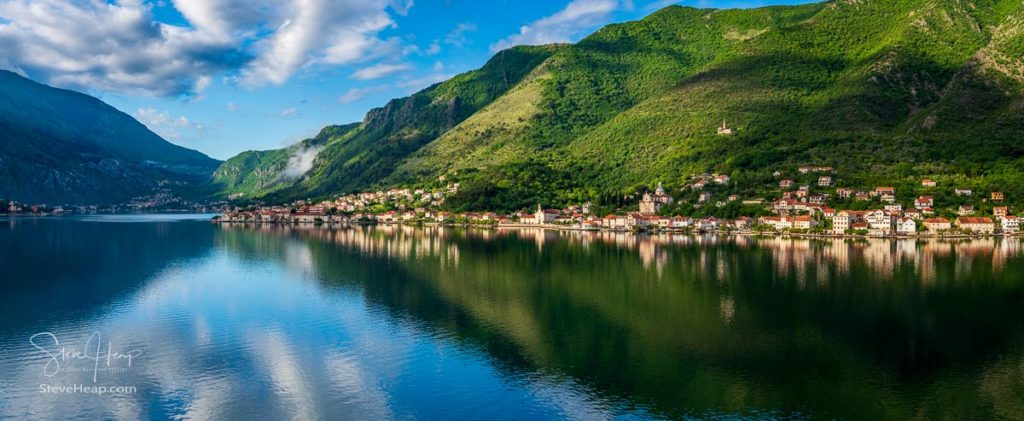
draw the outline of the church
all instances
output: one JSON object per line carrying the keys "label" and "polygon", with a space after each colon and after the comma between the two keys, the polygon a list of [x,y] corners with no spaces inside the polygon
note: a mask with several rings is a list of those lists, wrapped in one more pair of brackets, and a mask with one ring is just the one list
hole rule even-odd
{"label": "church", "polygon": [[652,215],[656,214],[665,206],[669,206],[673,204],[674,200],[672,196],[666,194],[665,190],[661,182],[659,182],[654,194],[646,193],[643,196],[640,202],[640,213],[647,215]]}
{"label": "church", "polygon": [[732,128],[728,127],[728,126],[725,120],[723,120],[722,124],[717,130],[718,135],[725,136],[731,136],[736,134],[736,130]]}

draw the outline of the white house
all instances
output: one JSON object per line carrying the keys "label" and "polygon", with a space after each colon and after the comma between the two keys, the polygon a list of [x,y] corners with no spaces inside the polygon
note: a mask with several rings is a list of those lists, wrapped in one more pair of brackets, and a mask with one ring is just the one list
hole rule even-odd
{"label": "white house", "polygon": [[914,205],[916,209],[921,209],[930,208],[934,206],[934,200],[932,196],[921,196],[916,199]]}
{"label": "white house", "polygon": [[1001,223],[1003,232],[1009,234],[1015,234],[1019,233],[1019,217],[1011,215],[1007,215],[1001,218]]}
{"label": "white house", "polygon": [[690,227],[692,224],[692,220],[687,217],[677,216],[672,218],[670,226],[675,229],[681,229]]}
{"label": "white house", "polygon": [[628,228],[627,218],[623,216],[613,215],[609,215],[604,217],[602,221],[602,225],[606,228],[610,229],[623,230]]}
{"label": "white house", "polygon": [[889,212],[902,212],[902,205],[900,204],[889,204],[884,206],[884,209]]}
{"label": "white house", "polygon": [[891,233],[893,229],[893,218],[891,214],[883,210],[875,210],[868,213],[865,218],[869,226],[869,230],[874,235],[887,235]]}
{"label": "white house", "polygon": [[917,227],[916,223],[913,219],[907,218],[900,218],[896,224],[896,230],[897,234],[902,235],[916,235],[917,231]]}
{"label": "white house", "polygon": [[710,217],[699,220],[695,223],[695,227],[700,230],[709,231],[718,229],[719,225],[719,221],[716,218]]}
{"label": "white house", "polygon": [[761,224],[770,226],[777,231],[781,231],[787,229],[793,228],[793,218],[787,217],[768,216],[764,216],[759,219]]}
{"label": "white house", "polygon": [[647,216],[640,213],[630,213],[626,218],[626,223],[629,228],[645,228],[651,226],[651,220]]}
{"label": "white house", "polygon": [[868,212],[864,211],[855,211],[843,210],[836,213],[832,220],[833,220],[833,234],[843,234],[852,228],[854,223],[860,222]]}
{"label": "white house", "polygon": [[782,199],[775,202],[774,206],[775,212],[788,212],[794,210],[799,203],[799,202],[793,199]]}

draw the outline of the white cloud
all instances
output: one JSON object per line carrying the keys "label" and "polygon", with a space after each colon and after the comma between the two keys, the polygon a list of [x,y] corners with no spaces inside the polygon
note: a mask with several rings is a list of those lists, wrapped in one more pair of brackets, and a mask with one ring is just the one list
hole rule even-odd
{"label": "white cloud", "polygon": [[411,69],[411,66],[401,63],[382,63],[357,70],[352,76],[353,79],[362,80],[369,80],[376,79],[397,73],[403,72]]}
{"label": "white cloud", "polygon": [[433,41],[429,46],[425,52],[425,55],[435,55],[441,52],[441,47],[438,41]]}
{"label": "white cloud", "polygon": [[573,0],[561,11],[521,27],[518,33],[512,35],[491,45],[491,50],[495,52],[517,45],[538,45],[571,41],[577,36],[584,32],[607,22],[615,11],[622,10],[631,10],[633,6],[632,0]]}
{"label": "white cloud", "polygon": [[299,178],[312,169],[316,158],[321,148],[313,147],[314,148],[303,149],[299,149],[295,151],[288,161],[285,168],[282,173],[285,177],[292,178]]}
{"label": "white cloud", "polygon": [[349,104],[360,100],[374,93],[380,92],[387,89],[388,85],[381,85],[379,86],[360,88],[351,88],[344,93],[338,98],[338,102],[344,104]]}
{"label": "white cloud", "polygon": [[167,112],[148,107],[149,108],[138,108],[134,115],[136,119],[148,127],[148,128],[166,139],[174,141],[192,141],[197,140],[204,130],[204,125],[193,123],[183,116],[177,117],[173,117]]}
{"label": "white cloud", "polygon": [[405,56],[413,54],[417,54],[423,56],[430,56],[435,55],[441,52],[441,44],[440,40],[435,39],[424,49],[416,45],[412,44],[404,46],[401,51],[401,55]]}
{"label": "white cloud", "polygon": [[414,0],[392,0],[390,5],[393,10],[400,15],[406,16],[414,4]]}
{"label": "white cloud", "polygon": [[226,107],[227,110],[233,112],[238,111],[238,105],[234,102],[227,102]]}
{"label": "white cloud", "polygon": [[473,23],[459,23],[453,30],[446,35],[444,42],[447,44],[453,45],[457,47],[461,47],[468,43],[465,33],[470,32],[475,32],[477,29],[477,25]]}
{"label": "white cloud", "polygon": [[0,16],[9,22],[0,26],[0,53],[30,74],[57,85],[88,89],[127,92],[143,92],[161,95],[178,95],[192,93],[196,87],[203,88],[203,78],[238,64],[239,54],[232,54],[233,47],[222,40],[203,32],[154,22],[150,5],[137,0],[125,0],[114,4],[97,1],[72,2],[56,0],[0,0]]}
{"label": "white cloud", "polygon": [[212,82],[212,78],[207,75],[203,75],[198,77],[195,81],[193,85],[193,92],[197,93],[201,93],[205,91],[209,87]]}
{"label": "white cloud", "polygon": [[192,90],[190,95],[191,97],[189,102],[194,103],[202,101],[206,98],[204,94],[205,90],[209,87],[212,82],[212,77],[205,75],[197,77],[193,84]]}
{"label": "white cloud", "polygon": [[127,93],[142,93],[164,96],[199,95],[211,85],[212,78],[223,75],[248,87],[283,83],[301,69],[315,65],[333,66],[366,62],[400,49],[400,40],[379,38],[380,31],[396,26],[390,13],[405,14],[414,5],[412,0],[175,0],[171,3],[189,23],[187,27],[156,22],[152,9],[163,5],[141,0],[122,0],[115,2],[96,0],[0,0],[0,67],[21,71],[51,84],[79,89]]}
{"label": "white cloud", "polygon": [[397,38],[385,40],[376,36],[378,32],[396,25],[385,9],[391,4],[384,0],[295,0],[291,4],[271,35],[255,43],[254,48],[258,57],[243,70],[240,80],[244,86],[261,86],[267,84],[282,84],[302,67],[318,64],[338,65],[349,64],[378,57],[399,46]]}
{"label": "white cloud", "polygon": [[269,15],[273,13],[278,4],[255,2],[248,0],[174,0],[173,5],[192,26],[207,36],[228,41],[232,36],[239,35],[244,36],[251,32],[253,27],[257,26],[266,21]]}
{"label": "white cloud", "polygon": [[297,108],[293,107],[290,107],[285,109],[280,112],[280,116],[285,117],[291,117],[295,116],[299,113],[298,112]]}

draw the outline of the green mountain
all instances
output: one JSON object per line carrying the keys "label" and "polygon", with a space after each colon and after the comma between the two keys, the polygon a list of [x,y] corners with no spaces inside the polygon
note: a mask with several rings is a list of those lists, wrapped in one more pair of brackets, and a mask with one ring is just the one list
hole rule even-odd
{"label": "green mountain", "polygon": [[308,170],[312,161],[326,145],[350,134],[359,127],[358,123],[341,126],[327,126],[316,137],[304,140],[287,148],[264,151],[246,151],[222,163],[213,175],[213,182],[219,190],[232,197],[243,198],[255,192],[270,194],[294,186]]}
{"label": "green mountain", "polygon": [[130,116],[117,110],[98,99],[81,93],[48,87],[7,71],[0,71],[0,180],[0,198],[32,203],[65,204],[106,204],[119,203],[137,195],[149,193],[159,185],[169,186],[202,185],[220,162],[198,152],[168,143]]}
{"label": "green mountain", "polygon": [[[660,181],[678,188],[694,173],[721,172],[732,175],[740,194],[763,194],[774,170],[809,164],[836,166],[842,183],[855,187],[907,182],[923,175],[945,175],[968,187],[1002,189],[1011,197],[1024,197],[1024,5],[1018,0],[836,0],[816,4],[741,10],[710,10],[671,6],[635,22],[607,26],[574,45],[516,48],[500,53],[483,67],[371,112],[360,126],[338,137],[322,150],[311,170],[291,186],[273,191],[271,198],[280,199],[340,193],[386,185],[430,184],[442,175],[462,181],[464,191],[450,203],[461,208],[515,209],[541,202],[556,204],[589,199],[605,202]],[[739,134],[720,137],[715,130],[725,120]],[[251,190],[251,197],[266,196],[267,192]]]}
{"label": "green mountain", "polygon": [[[344,191],[352,191],[379,184],[407,157],[458,125],[529,77],[531,71],[560,50],[559,46],[519,47],[499,53],[480,69],[462,74],[405,98],[391,100],[384,107],[371,110],[361,123],[326,128],[316,137],[284,149],[271,151],[248,151],[228,160],[215,172],[213,183],[223,194],[254,199],[283,200],[289,198],[326,195]],[[311,168],[299,176],[287,173],[288,161],[310,150],[313,145],[318,152]]]}

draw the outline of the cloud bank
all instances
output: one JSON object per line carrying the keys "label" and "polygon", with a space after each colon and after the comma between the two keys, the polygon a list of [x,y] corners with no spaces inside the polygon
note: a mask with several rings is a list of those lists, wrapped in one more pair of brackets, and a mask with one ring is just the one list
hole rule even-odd
{"label": "cloud bank", "polygon": [[322,148],[318,147],[313,147],[309,148],[303,148],[296,150],[286,163],[286,168],[282,171],[282,175],[290,179],[296,179],[300,178],[312,169],[316,158]]}
{"label": "cloud bank", "polygon": [[404,71],[410,70],[412,67],[408,65],[400,63],[383,63],[364,68],[357,71],[352,75],[353,78],[359,80],[369,80],[376,79]]}
{"label": "cloud bank", "polygon": [[193,141],[199,138],[205,129],[203,125],[195,123],[182,116],[174,117],[165,111],[160,111],[150,107],[145,108],[140,108],[132,115],[139,121],[145,125],[152,131],[164,138],[174,141]]}
{"label": "cloud bank", "polygon": [[[400,49],[399,39],[382,37],[381,32],[395,26],[391,13],[405,15],[414,4],[410,0],[175,0],[157,5],[140,0],[121,0],[110,2],[99,0],[0,0],[0,67],[20,72],[59,86],[135,94],[140,93],[162,96],[198,96],[216,80],[227,80],[249,88],[283,83],[306,67],[356,64],[380,58]],[[155,19],[155,8],[172,7],[185,19],[185,24],[168,24]]]}

